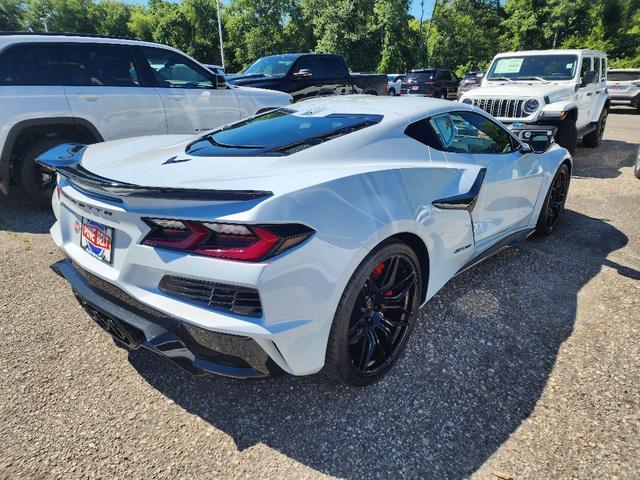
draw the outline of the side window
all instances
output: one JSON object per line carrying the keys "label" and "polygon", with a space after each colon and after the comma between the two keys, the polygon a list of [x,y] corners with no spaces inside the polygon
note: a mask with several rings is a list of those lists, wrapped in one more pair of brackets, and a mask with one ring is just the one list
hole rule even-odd
{"label": "side window", "polygon": [[320,60],[323,66],[322,78],[342,78],[346,76],[344,65],[340,58],[334,57],[324,57]]}
{"label": "side window", "polygon": [[586,72],[592,69],[591,62],[591,57],[583,57],[581,66],[580,77],[581,81]]}
{"label": "side window", "polygon": [[50,49],[48,45],[40,44],[23,44],[16,46],[10,47],[4,51],[0,56],[0,85],[61,85],[60,65],[52,59]]}
{"label": "side window", "polygon": [[55,47],[54,55],[56,60],[62,67],[64,71],[64,84],[70,86],[102,86],[135,87],[139,86],[139,75],[136,68],[131,48],[125,45],[92,44],[82,43],[64,44]]}
{"label": "side window", "polygon": [[607,59],[603,57],[601,57],[601,66],[600,81],[606,81],[607,75]]}
{"label": "side window", "polygon": [[594,66],[593,68],[596,72],[596,78],[598,82],[601,77],[601,58],[597,57],[595,57],[594,60]]}
{"label": "side window", "polygon": [[442,150],[449,152],[480,154],[494,154],[509,153],[515,150],[515,144],[513,139],[501,126],[484,116],[471,112],[451,112],[431,117],[428,122],[442,146]]}
{"label": "side window", "polygon": [[159,87],[172,88],[197,89],[207,89],[216,88],[212,79],[204,70],[184,56],[172,51],[158,48],[148,47],[142,47],[141,49]]}
{"label": "side window", "polygon": [[439,72],[439,79],[444,81],[448,81],[451,80],[451,75],[449,71],[444,70]]}
{"label": "side window", "polygon": [[310,56],[308,57],[304,57],[298,60],[295,65],[293,69],[293,73],[299,72],[301,70],[310,70],[310,76],[314,78],[322,78],[322,67],[318,57]]}

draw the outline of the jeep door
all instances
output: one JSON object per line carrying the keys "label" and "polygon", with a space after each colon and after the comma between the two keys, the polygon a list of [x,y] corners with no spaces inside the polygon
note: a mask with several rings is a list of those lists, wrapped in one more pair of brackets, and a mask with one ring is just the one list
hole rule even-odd
{"label": "jeep door", "polygon": [[594,69],[593,63],[594,59],[592,55],[585,55],[582,59],[579,81],[579,87],[577,92],[578,114],[576,124],[578,128],[582,127],[590,123],[591,113],[591,107],[594,102],[598,83],[593,83],[583,84],[583,79],[586,72]]}
{"label": "jeep door", "polygon": [[62,43],[53,45],[53,52],[63,71],[63,83],[67,101],[74,117],[82,118],[93,124],[105,140],[110,140],[145,135],[167,133],[166,121],[162,101],[154,88],[144,85],[139,66],[135,63],[133,49],[129,45],[98,43],[75,42],[77,43]]}
{"label": "jeep door", "polygon": [[486,169],[484,177],[475,206],[471,212],[476,246],[491,243],[498,238],[527,226],[530,222],[532,213],[538,198],[543,179],[543,172],[536,154],[520,152],[520,143],[502,126],[485,116],[473,112],[461,111],[437,115],[429,119],[429,124],[434,131],[443,151],[462,156],[462,163],[466,162],[478,165]]}
{"label": "jeep door", "polygon": [[149,76],[161,98],[165,109],[168,133],[173,134],[191,134],[213,129],[241,119],[239,101],[233,89],[229,87],[218,88],[214,74],[182,54],[168,49],[152,47],[135,47],[141,56],[140,60],[143,65],[144,73]]}

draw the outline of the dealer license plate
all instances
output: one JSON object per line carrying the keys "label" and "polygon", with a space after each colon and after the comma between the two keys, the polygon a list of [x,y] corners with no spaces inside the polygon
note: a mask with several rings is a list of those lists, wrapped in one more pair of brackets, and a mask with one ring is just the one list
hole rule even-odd
{"label": "dealer license plate", "polygon": [[113,228],[104,225],[89,219],[82,218],[81,241],[81,247],[89,254],[107,263],[112,263],[112,252]]}

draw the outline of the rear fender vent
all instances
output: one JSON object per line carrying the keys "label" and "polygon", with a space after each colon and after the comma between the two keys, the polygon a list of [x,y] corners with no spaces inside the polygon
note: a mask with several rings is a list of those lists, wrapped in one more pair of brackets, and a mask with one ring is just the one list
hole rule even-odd
{"label": "rear fender vent", "polygon": [[245,287],[173,276],[165,276],[160,280],[159,289],[168,295],[188,300],[198,304],[205,305],[213,309],[232,313],[243,316],[259,317],[263,314],[258,290]]}

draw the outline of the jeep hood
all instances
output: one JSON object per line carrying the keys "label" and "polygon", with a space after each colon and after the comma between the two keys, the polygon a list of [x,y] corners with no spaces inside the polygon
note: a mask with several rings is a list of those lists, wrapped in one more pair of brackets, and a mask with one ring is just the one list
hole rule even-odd
{"label": "jeep hood", "polygon": [[566,84],[533,82],[515,82],[511,83],[507,82],[502,83],[492,82],[492,83],[473,89],[464,95],[465,98],[496,97],[544,98],[546,95],[552,103],[557,100],[571,95],[575,93],[575,88],[571,85]]}

